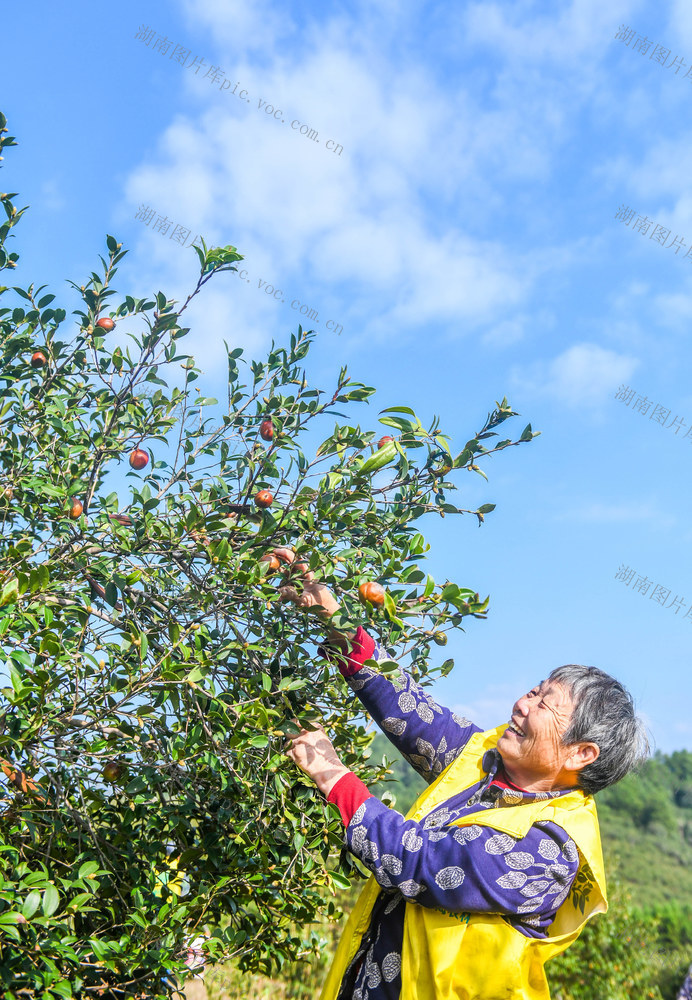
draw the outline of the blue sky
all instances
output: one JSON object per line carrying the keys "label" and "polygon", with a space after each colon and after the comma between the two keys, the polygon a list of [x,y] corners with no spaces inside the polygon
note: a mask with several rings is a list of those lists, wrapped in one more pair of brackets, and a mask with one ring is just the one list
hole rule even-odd
{"label": "blue sky", "polygon": [[[459,506],[498,505],[480,530],[472,517],[423,520],[433,575],[492,596],[488,620],[472,622],[439,653],[456,657],[455,671],[435,685],[435,697],[489,726],[507,718],[514,698],[563,662],[596,664],[629,686],[660,750],[691,749],[692,529],[689,521],[692,456],[692,346],[692,195],[688,186],[692,159],[692,9],[686,2],[526,2],[333,4],[177,0],[92,6],[78,0],[66,6],[16,7],[4,57],[1,107],[20,145],[5,156],[0,186],[31,207],[17,231],[22,257],[16,279],[48,284],[70,304],[65,278],[83,283],[111,232],[131,250],[116,280],[123,291],[184,296],[194,283],[196,257],[169,238],[176,224],[219,244],[233,243],[244,255],[249,281],[222,274],[187,316],[193,328],[186,345],[205,370],[205,393],[218,393],[224,339],[256,356],[298,327],[296,300],[317,311],[319,336],[308,366],[315,385],[328,386],[341,366],[379,390],[369,410],[372,426],[384,406],[408,403],[426,423],[436,414],[459,449],[504,394],[521,415],[507,425],[516,437],[528,421],[542,436],[485,462],[489,482],[458,472]],[[644,54],[614,37],[623,23],[653,43]],[[663,605],[632,587],[640,576],[671,591]],[[134,217],[143,204],[173,223],[166,234]],[[671,412],[662,424],[633,408],[640,395]],[[630,403],[615,398],[621,383],[637,391]],[[171,58],[176,45],[189,50],[186,67]],[[637,573],[629,584],[615,577],[621,565]],[[318,141],[300,133],[293,121],[317,130]],[[621,205],[635,211],[632,220],[615,219]],[[143,25],[155,33],[149,43],[135,37]],[[653,234],[654,224],[671,231],[661,244]],[[640,215],[652,223],[646,234],[634,228]],[[276,298],[257,286],[260,281],[282,291]],[[369,414],[363,406],[353,414],[366,426]],[[172,43],[166,52],[154,50],[159,37]]]}

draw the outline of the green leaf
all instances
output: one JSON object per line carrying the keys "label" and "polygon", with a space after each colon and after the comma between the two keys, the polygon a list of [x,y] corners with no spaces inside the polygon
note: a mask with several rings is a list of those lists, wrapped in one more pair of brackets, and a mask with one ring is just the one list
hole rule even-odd
{"label": "green leaf", "polygon": [[56,996],[70,1000],[74,995],[70,982],[66,980],[62,980],[52,983],[48,986],[48,991],[55,994]]}
{"label": "green leaf", "polygon": [[395,459],[398,453],[395,442],[387,442],[372,455],[360,463],[354,466],[354,470],[355,474],[360,476],[369,475],[381,469]]}
{"label": "green leaf", "polygon": [[403,418],[399,418],[386,416],[379,418],[379,422],[387,426],[389,426],[402,431],[412,432],[416,427],[409,421]]}
{"label": "green leaf", "polygon": [[0,594],[0,607],[16,602],[19,596],[18,590],[19,580],[15,577],[11,579],[4,585]]}
{"label": "green leaf", "polygon": [[41,892],[34,890],[28,894],[22,906],[21,914],[28,919],[32,917],[37,910],[41,902]]}
{"label": "green leaf", "polygon": [[90,901],[94,901],[95,897],[93,893],[85,892],[81,892],[69,900],[69,907],[82,910],[87,909],[97,909],[92,907],[87,907],[84,905]]}
{"label": "green leaf", "polygon": [[414,410],[408,407],[404,406],[397,406],[393,407],[388,407],[378,412],[386,414],[389,413],[405,413],[410,415],[416,417]]}
{"label": "green leaf", "polygon": [[54,885],[50,885],[44,890],[43,901],[43,905],[42,909],[45,916],[51,916],[58,908],[60,901],[59,893]]}
{"label": "green leaf", "polygon": [[107,943],[98,938],[90,938],[89,943],[96,957],[99,961],[103,961],[110,953],[110,949],[107,944]]}
{"label": "green leaf", "polygon": [[86,861],[80,867],[78,873],[78,878],[83,878],[92,875],[98,871],[100,867],[97,861]]}
{"label": "green leaf", "polygon": [[332,881],[340,888],[343,889],[348,889],[351,887],[351,883],[350,879],[343,874],[339,872],[333,872],[333,871],[329,873]]}

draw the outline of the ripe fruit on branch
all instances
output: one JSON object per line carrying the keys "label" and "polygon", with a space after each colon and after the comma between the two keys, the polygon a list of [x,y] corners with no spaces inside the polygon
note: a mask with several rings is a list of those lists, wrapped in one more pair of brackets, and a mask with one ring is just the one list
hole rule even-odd
{"label": "ripe fruit on branch", "polygon": [[71,519],[76,520],[82,515],[83,510],[83,506],[82,502],[78,499],[73,499],[71,502],[70,515],[69,515]]}
{"label": "ripe fruit on branch", "polygon": [[379,439],[377,447],[378,447],[378,450],[384,447],[388,442],[392,442],[394,439],[391,435],[386,435]]}
{"label": "ripe fruit on branch", "polygon": [[38,369],[45,367],[47,363],[46,357],[44,353],[40,351],[35,351],[32,355],[30,364],[33,368]]}
{"label": "ripe fruit on branch", "polygon": [[257,493],[254,499],[255,505],[261,508],[268,508],[272,503],[274,498],[272,493],[268,490],[264,489]]}
{"label": "ripe fruit on branch", "polygon": [[273,440],[274,432],[272,419],[268,418],[261,422],[259,432],[262,439],[268,441]]}
{"label": "ripe fruit on branch", "polygon": [[111,318],[107,317],[103,317],[97,321],[95,325],[106,332],[109,332],[113,330],[115,326],[115,322]]}
{"label": "ripe fruit on branch", "polygon": [[261,557],[259,561],[263,563],[268,563],[268,567],[271,571],[275,571],[279,569],[281,564],[279,559],[275,555],[268,553]]}
{"label": "ripe fruit on branch", "polygon": [[359,585],[359,598],[364,604],[367,600],[376,607],[380,607],[384,604],[385,596],[385,589],[379,584],[373,581],[369,581]]}
{"label": "ripe fruit on branch", "polygon": [[116,761],[108,761],[101,772],[104,779],[110,782],[116,782],[124,775],[125,771],[124,767]]}
{"label": "ripe fruit on branch", "polygon": [[149,454],[141,449],[137,448],[130,454],[129,463],[132,468],[136,470],[142,470],[149,462]]}

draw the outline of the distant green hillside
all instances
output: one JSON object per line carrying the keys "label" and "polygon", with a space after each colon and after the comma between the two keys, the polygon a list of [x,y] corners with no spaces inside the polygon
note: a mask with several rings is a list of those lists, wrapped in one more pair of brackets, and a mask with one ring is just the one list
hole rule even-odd
{"label": "distant green hillside", "polygon": [[657,754],[647,762],[639,774],[632,775],[596,796],[606,861],[617,866],[620,877],[629,886],[636,904],[645,908],[675,900],[692,904],[692,752],[677,751],[670,755]]}

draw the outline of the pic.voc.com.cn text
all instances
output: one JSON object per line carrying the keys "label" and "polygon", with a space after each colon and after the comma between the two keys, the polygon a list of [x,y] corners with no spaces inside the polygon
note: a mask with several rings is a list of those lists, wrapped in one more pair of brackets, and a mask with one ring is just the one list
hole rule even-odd
{"label": "pic.voc.com.cn text", "polygon": [[[262,278],[258,278],[256,288],[283,305],[288,302],[288,298],[283,291]],[[318,311],[295,298],[291,300],[290,307],[311,323],[319,324]],[[325,325],[326,329],[340,335],[343,330],[343,326],[330,318]],[[248,270],[244,268],[235,272],[241,281],[252,284]]]}
{"label": "pic.voc.com.cn text", "polygon": [[[150,231],[166,236],[169,229],[173,228],[168,238],[173,240],[180,245],[189,247],[195,244],[202,238],[198,235],[186,242],[192,230],[186,227],[176,224],[165,215],[160,215],[154,208],[141,204],[134,217],[142,222],[148,227],[150,222],[156,219]],[[290,305],[291,309],[297,312],[310,323],[319,324],[319,316],[317,310],[302,302],[297,298],[292,298]],[[284,304],[288,302],[282,289],[276,287],[262,278],[258,278],[256,289],[263,292],[275,301]],[[234,268],[229,271],[230,274],[237,274],[240,279],[248,284],[252,283],[248,270],[244,268],[240,270]],[[330,318],[325,325],[326,329],[339,335],[343,330],[343,326]]]}
{"label": "pic.voc.com.cn text", "polygon": [[[201,57],[192,55],[190,50],[161,35],[146,25],[141,25],[134,37],[152,50],[162,55],[167,55],[171,49],[169,58],[184,69],[191,70],[198,76],[200,69],[204,70],[207,62]],[[218,85],[220,92],[236,97],[241,101],[248,104],[252,103],[248,90],[241,87],[240,81],[232,82],[219,67],[210,65],[200,79],[209,79],[210,85]],[[283,124],[289,124],[284,116],[284,112],[273,104],[261,98],[257,98],[257,110]],[[320,143],[318,130],[295,118],[290,121],[290,129],[318,144]],[[330,138],[324,144],[324,148],[340,157],[343,150],[343,145]]]}

